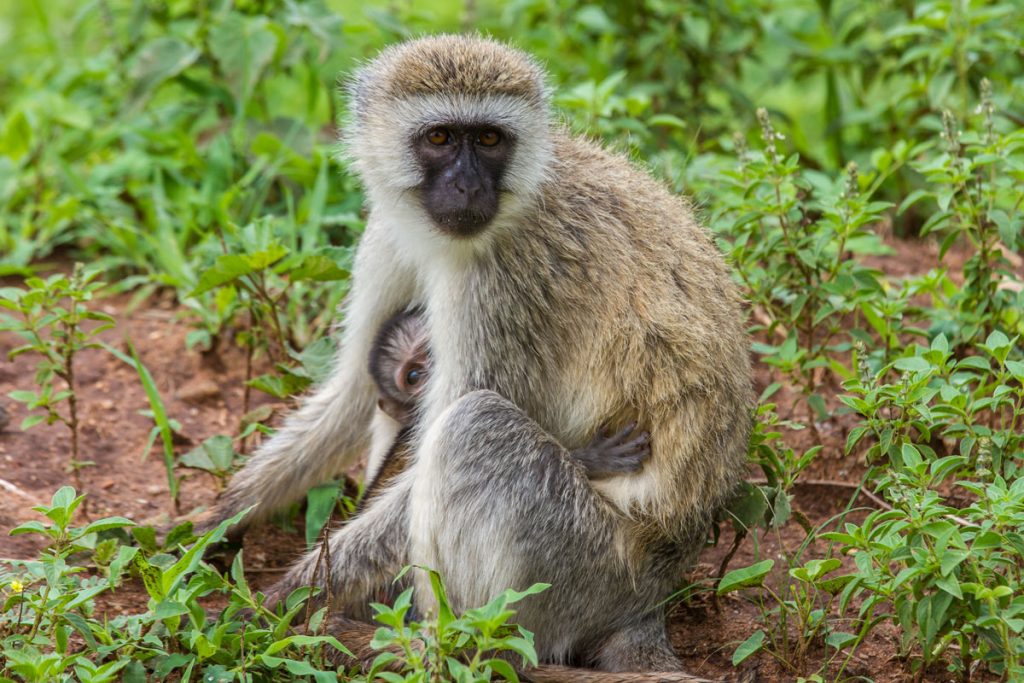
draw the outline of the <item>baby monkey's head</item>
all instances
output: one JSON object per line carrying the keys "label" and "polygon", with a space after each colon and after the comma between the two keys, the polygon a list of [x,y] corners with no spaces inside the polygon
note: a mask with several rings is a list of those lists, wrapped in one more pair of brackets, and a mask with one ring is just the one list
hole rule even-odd
{"label": "baby monkey's head", "polygon": [[420,310],[414,309],[396,314],[382,325],[376,336],[369,359],[369,371],[380,392],[378,407],[403,426],[408,426],[420,397],[425,387],[430,363],[429,347],[424,318]]}

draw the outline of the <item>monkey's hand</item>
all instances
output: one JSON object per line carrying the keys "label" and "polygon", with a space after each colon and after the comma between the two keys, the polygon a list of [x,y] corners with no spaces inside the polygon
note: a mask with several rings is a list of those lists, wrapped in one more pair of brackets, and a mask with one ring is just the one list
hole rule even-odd
{"label": "monkey's hand", "polygon": [[583,465],[591,479],[596,479],[639,471],[651,453],[649,433],[643,432],[635,435],[636,423],[631,423],[615,434],[609,435],[602,429],[588,445],[572,452],[572,456]]}

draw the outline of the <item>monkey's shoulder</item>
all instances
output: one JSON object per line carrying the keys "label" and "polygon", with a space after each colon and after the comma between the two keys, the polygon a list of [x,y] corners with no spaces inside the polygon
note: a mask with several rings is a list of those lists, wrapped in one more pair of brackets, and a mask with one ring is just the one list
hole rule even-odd
{"label": "monkey's shoulder", "polygon": [[542,219],[565,226],[594,239],[600,244],[602,239],[626,241],[648,251],[668,244],[675,252],[681,247],[689,251],[698,251],[720,260],[718,252],[709,236],[696,219],[694,210],[686,198],[673,192],[661,181],[655,178],[644,168],[621,154],[611,151],[589,138],[560,131],[554,135],[554,156],[552,172],[543,188]]}

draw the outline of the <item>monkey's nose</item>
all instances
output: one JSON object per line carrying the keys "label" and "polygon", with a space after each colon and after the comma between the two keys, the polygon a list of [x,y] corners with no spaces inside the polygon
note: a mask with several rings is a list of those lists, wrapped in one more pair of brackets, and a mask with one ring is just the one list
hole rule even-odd
{"label": "monkey's nose", "polygon": [[472,179],[458,179],[451,183],[457,194],[467,200],[475,200],[481,195],[483,188],[481,183]]}

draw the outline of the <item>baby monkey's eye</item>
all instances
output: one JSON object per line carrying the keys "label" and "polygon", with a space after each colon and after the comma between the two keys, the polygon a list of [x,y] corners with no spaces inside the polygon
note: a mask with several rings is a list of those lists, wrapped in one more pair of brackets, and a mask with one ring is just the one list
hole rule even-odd
{"label": "baby monkey's eye", "polygon": [[450,139],[450,134],[446,129],[438,128],[430,131],[427,135],[427,140],[434,145],[445,145]]}
{"label": "baby monkey's eye", "polygon": [[411,387],[417,385],[423,378],[425,373],[423,367],[414,367],[407,372],[405,379],[407,385]]}
{"label": "baby monkey's eye", "polygon": [[501,136],[496,130],[486,130],[478,135],[478,143],[489,148],[496,145],[501,141]]}

